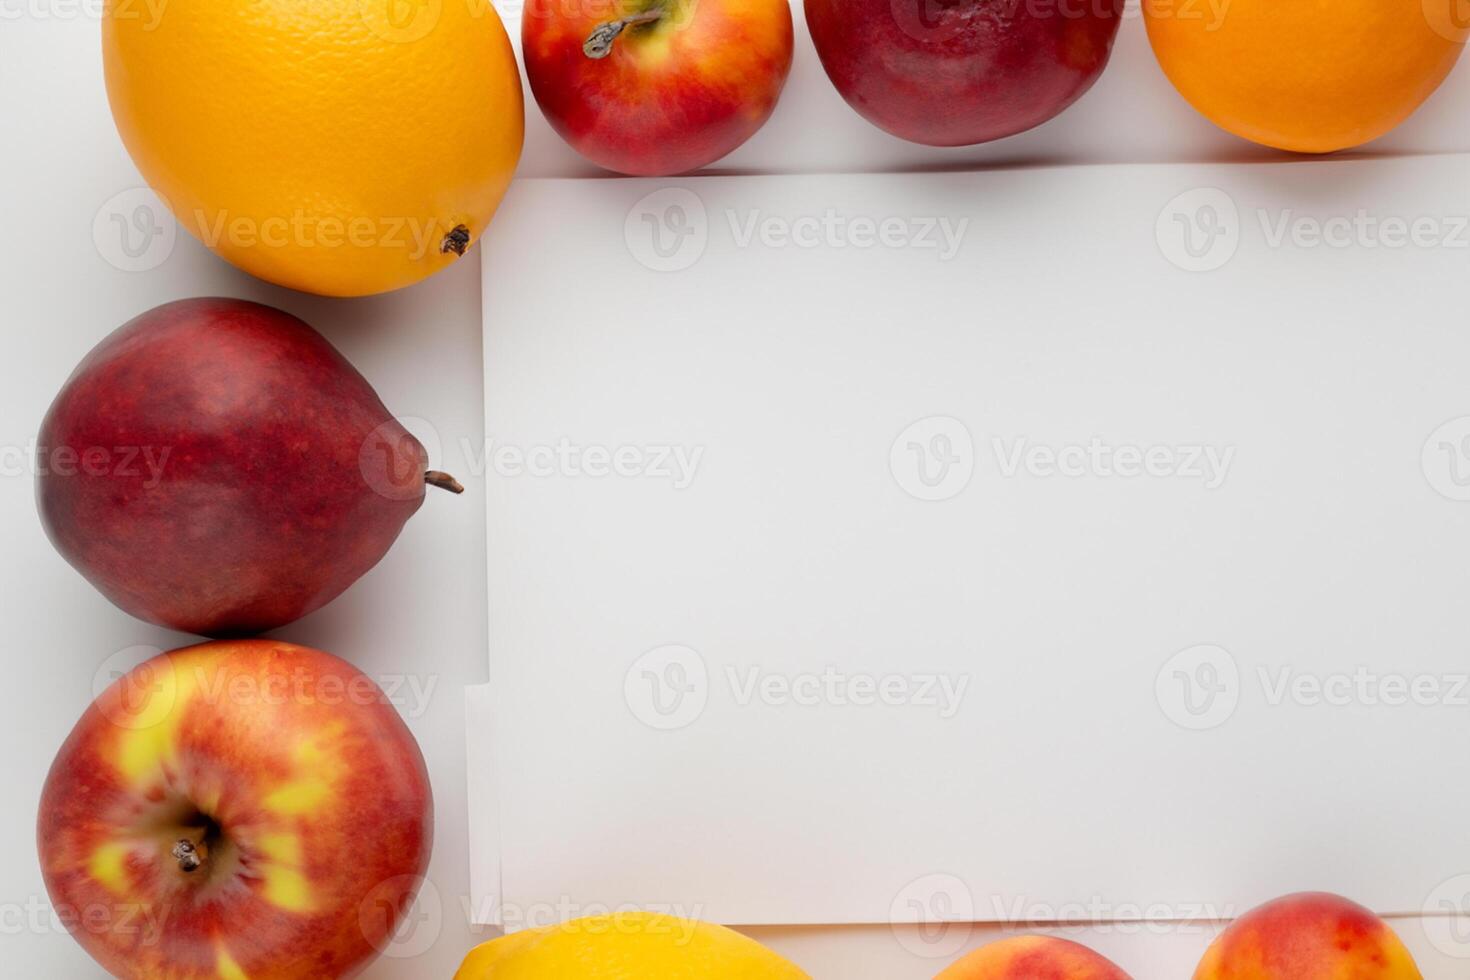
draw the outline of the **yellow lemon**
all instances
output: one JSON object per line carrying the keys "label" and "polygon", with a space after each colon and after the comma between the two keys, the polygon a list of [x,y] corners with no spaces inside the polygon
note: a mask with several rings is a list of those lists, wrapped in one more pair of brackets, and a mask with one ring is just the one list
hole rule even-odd
{"label": "yellow lemon", "polygon": [[231,263],[267,281],[311,292],[343,296],[372,294],[409,285],[451,264],[483,233],[511,179],[523,142],[524,110],[519,74],[507,34],[489,0],[167,0],[163,3],[108,3],[103,25],[104,72],[119,133],[139,170],[186,229]]}
{"label": "yellow lemon", "polygon": [[580,918],[563,924],[528,930],[485,943],[472,950],[455,976],[455,980],[810,980],[805,972],[757,942],[722,926],[654,913],[630,912]]}

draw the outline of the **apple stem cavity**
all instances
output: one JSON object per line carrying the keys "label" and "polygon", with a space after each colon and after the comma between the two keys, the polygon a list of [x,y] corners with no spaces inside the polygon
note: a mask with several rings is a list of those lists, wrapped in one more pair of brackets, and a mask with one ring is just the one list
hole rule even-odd
{"label": "apple stem cavity", "polygon": [[589,35],[583,46],[584,55],[592,59],[601,59],[606,57],[613,51],[613,42],[628,27],[654,22],[663,16],[664,12],[662,6],[655,6],[639,13],[600,24]]}
{"label": "apple stem cavity", "polygon": [[451,475],[440,471],[430,470],[424,474],[425,484],[432,486],[457,494],[463,493],[464,489],[463,485]]}
{"label": "apple stem cavity", "polygon": [[202,843],[198,846],[191,840],[186,838],[176,841],[171,850],[171,856],[177,860],[181,870],[186,873],[192,873],[201,867],[204,862],[204,856],[201,851]]}

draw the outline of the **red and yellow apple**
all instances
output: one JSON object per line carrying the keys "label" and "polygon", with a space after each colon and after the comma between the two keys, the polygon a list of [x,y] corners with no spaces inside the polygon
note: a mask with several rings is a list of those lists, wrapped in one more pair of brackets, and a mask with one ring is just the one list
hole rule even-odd
{"label": "red and yellow apple", "polygon": [[786,0],[585,0],[528,0],[523,13],[522,42],[524,62],[532,91],[550,124],[573,148],[601,167],[631,175],[658,176],[697,170],[728,154],[755,133],[772,114],[790,69],[793,50],[792,19]]}
{"label": "red and yellow apple", "polygon": [[382,950],[417,891],[432,845],[432,799],[423,759],[409,730],[372,680],[333,655],[272,640],[206,643],[153,657],[112,684],[88,707],[57,755],[43,789],[38,821],[38,844],[43,874],[54,908],[89,954],[116,977],[182,980],[311,980],[352,975]]}
{"label": "red and yellow apple", "polygon": [[1055,937],[1025,935],[994,942],[973,951],[939,973],[934,980],[1130,980],[1128,975],[1106,958],[1077,943]]}
{"label": "red and yellow apple", "polygon": [[1073,103],[1098,79],[1106,64],[1121,20],[1122,0],[809,0],[805,0],[806,19],[821,62],[838,91],[859,114],[893,135],[918,143],[945,146],[970,145],[1016,134],[1049,120]]}
{"label": "red and yellow apple", "polygon": [[1225,929],[1209,947],[1194,973],[1194,980],[1402,980],[1421,980],[1421,975],[1409,952],[1391,928],[1371,911],[1341,897],[1326,893],[1297,893],[1271,901],[1246,913]]}

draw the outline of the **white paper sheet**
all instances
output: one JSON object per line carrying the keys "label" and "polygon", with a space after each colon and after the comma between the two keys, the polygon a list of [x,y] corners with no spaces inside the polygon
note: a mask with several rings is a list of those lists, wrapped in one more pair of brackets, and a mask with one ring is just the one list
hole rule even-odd
{"label": "white paper sheet", "polygon": [[1421,911],[1470,865],[1466,609],[1470,588],[1470,337],[1463,300],[1470,260],[1466,156],[1360,162],[1055,168],[978,173],[517,182],[484,247],[491,690],[470,712],[472,829],[477,845],[474,908],[500,910],[509,929],[622,903],[659,906],[735,924],[1228,916],[1263,898],[1305,886],[1341,891],[1384,911]]}

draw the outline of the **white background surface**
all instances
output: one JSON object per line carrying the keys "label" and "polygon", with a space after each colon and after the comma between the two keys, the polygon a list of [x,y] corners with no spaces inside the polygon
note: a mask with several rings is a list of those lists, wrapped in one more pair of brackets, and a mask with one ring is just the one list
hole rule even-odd
{"label": "white background surface", "polygon": [[[33,844],[36,800],[53,753],[90,698],[97,671],[121,664],[115,654],[138,645],[172,646],[186,641],[116,612],[50,550],[35,519],[30,473],[16,473],[14,451],[28,447],[50,399],[78,359],[112,328],[159,302],[190,295],[228,294],[268,301],[308,319],[344,350],[397,413],[431,420],[447,446],[444,466],[459,470],[469,490],[463,499],[435,496],[416,516],[384,563],[332,606],[280,632],[283,637],[337,652],[379,678],[411,672],[437,685],[425,708],[409,719],[429,762],[439,814],[431,876],[444,911],[428,929],[434,940],[418,959],[380,959],[368,977],[447,977],[474,940],[461,904],[467,889],[462,687],[484,679],[485,614],[483,480],[467,472],[453,447],[482,439],[478,269],[472,260],[414,290],[372,300],[330,301],[290,293],[250,281],[183,236],[155,269],[122,272],[93,241],[94,220],[135,201],[108,204],[140,184],[113,130],[102,86],[94,5],[63,0],[0,0],[0,187],[0,280],[4,287],[5,356],[0,359],[0,445],[8,455],[0,486],[0,525],[6,544],[0,566],[0,609],[11,682],[0,724],[0,777],[7,789],[0,826],[0,955],[10,976],[80,978],[101,975],[75,942],[49,927]],[[722,167],[782,171],[827,167],[851,171],[1045,160],[1255,159],[1263,153],[1218,134],[1180,103],[1153,66],[1137,19],[1125,23],[1112,67],[1091,94],[1059,120],[1003,144],[969,150],[935,151],[906,146],[869,128],[846,108],[823,78],[796,10],[798,49],[791,85],[772,122]],[[925,978],[944,962],[919,955],[936,947],[886,927],[753,930],[819,977]],[[1208,929],[1093,927],[1080,936],[1142,979],[1186,976],[1208,940]],[[1470,149],[1470,90],[1463,65],[1421,114],[1371,151]],[[550,133],[530,104],[526,175],[587,172]],[[1421,930],[1409,923],[1399,929],[1430,977],[1460,977],[1463,965],[1435,956]],[[962,927],[972,945],[994,931]]]}

